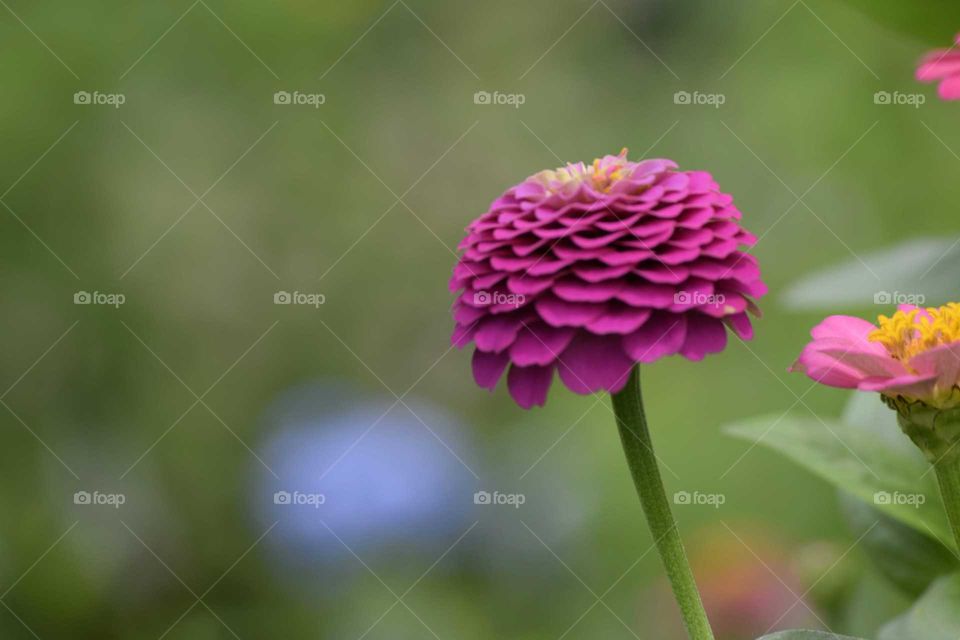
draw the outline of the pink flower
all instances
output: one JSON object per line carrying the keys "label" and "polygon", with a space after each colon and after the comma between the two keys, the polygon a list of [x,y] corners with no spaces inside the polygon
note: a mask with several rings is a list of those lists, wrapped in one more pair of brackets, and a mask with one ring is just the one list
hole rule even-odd
{"label": "pink flower", "polygon": [[924,57],[916,73],[917,79],[922,82],[931,82],[940,81],[938,92],[941,98],[945,100],[960,100],[960,51],[955,47],[960,44],[960,36],[958,34],[954,47],[932,51]]}
{"label": "pink flower", "polygon": [[813,341],[806,346],[790,370],[803,372],[813,380],[829,386],[879,392],[888,398],[915,401],[940,409],[957,406],[960,402],[960,305],[952,303],[942,307],[923,309],[910,305],[902,305],[892,317],[879,316],[879,327],[859,318],[844,316],[830,316],[812,330]]}
{"label": "pink flower", "polygon": [[509,365],[507,384],[511,395],[523,408],[544,404],[555,371],[567,387],[580,394],[622,389],[635,362],[650,362],[675,353],[695,361],[726,347],[726,324],[744,340],[753,336],[747,310],[759,314],[751,298],[766,293],[755,258],[738,249],[756,239],[738,225],[741,214],[706,172],[682,172],[669,160],[627,161],[625,150],[618,155],[538,173],[506,191],[470,227],[459,248],[464,252],[449,283],[452,292],[462,291],[454,305],[455,329],[451,341],[460,348],[474,342],[473,373],[478,385],[492,390]]}

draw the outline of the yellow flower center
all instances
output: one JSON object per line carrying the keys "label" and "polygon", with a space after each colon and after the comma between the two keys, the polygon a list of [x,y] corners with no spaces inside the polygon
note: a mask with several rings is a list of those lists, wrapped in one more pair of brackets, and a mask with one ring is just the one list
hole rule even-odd
{"label": "yellow flower center", "polygon": [[918,354],[940,345],[960,341],[960,303],[950,303],[939,308],[915,309],[908,311],[898,311],[890,317],[881,315],[878,319],[879,328],[868,335],[869,341],[881,343],[893,357],[905,363]]}
{"label": "yellow flower center", "polygon": [[550,186],[564,186],[569,183],[590,181],[592,187],[598,191],[606,193],[614,184],[628,173],[627,149],[624,148],[617,157],[596,158],[590,166],[582,163],[571,164],[554,170],[547,170],[540,172],[537,176],[543,184]]}

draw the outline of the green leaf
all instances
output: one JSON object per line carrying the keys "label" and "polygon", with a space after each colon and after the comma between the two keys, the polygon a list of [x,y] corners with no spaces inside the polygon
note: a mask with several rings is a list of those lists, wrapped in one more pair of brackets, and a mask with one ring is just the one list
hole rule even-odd
{"label": "green leaf", "polygon": [[[926,529],[916,530],[879,511],[872,505],[841,491],[840,496],[841,509],[855,537],[864,536],[861,545],[882,575],[905,593],[917,598],[938,576],[958,571],[958,562],[955,556]],[[888,408],[875,394],[853,393],[844,411],[842,421],[847,425],[861,430],[903,456],[917,459],[918,464],[924,464],[922,455],[897,425],[895,412]]]}
{"label": "green leaf", "polygon": [[757,640],[863,640],[848,636],[844,636],[832,633],[819,631],[797,630],[792,630],[788,631],[784,631],[764,636]]}
{"label": "green leaf", "polygon": [[925,464],[923,454],[903,432],[897,422],[897,414],[884,403],[879,394],[854,392],[850,394],[850,398],[845,407],[840,421],[852,427],[857,427],[869,434],[871,438],[879,439],[887,446],[905,456],[915,458],[919,464]]}
{"label": "green leaf", "polygon": [[960,573],[938,579],[908,612],[882,628],[877,640],[957,640],[960,635]]}
{"label": "green leaf", "polygon": [[[855,259],[814,272],[789,286],[783,298],[785,305],[796,310],[826,310],[835,311],[839,308],[861,308],[876,305],[875,296],[882,301],[882,293],[890,294],[890,303],[884,305],[884,310],[893,309],[895,293],[902,296],[921,295],[925,298],[920,304],[930,306],[948,302],[957,298],[958,291],[957,276],[960,271],[960,246],[955,246],[953,240],[933,238],[922,238],[911,240],[890,248],[861,255],[860,259]],[[960,29],[960,17],[955,28]]]}
{"label": "green leaf", "polygon": [[847,3],[884,26],[928,43],[934,46],[949,47],[960,23],[960,4],[953,0],[912,0],[908,2],[903,0],[847,0]]}
{"label": "green leaf", "polygon": [[[952,536],[943,511],[934,475],[926,462],[878,437],[862,427],[836,421],[796,415],[773,414],[744,421],[725,427],[727,433],[752,443],[760,443],[781,453],[821,478],[865,501],[876,506],[882,512],[916,529],[952,543]],[[922,496],[923,502],[918,499],[906,503],[895,497]]]}
{"label": "green leaf", "polygon": [[885,578],[913,598],[919,596],[938,577],[960,570],[960,564],[956,558],[944,545],[927,534],[922,533],[880,512],[875,507],[843,492],[839,493],[841,509],[856,539],[861,539],[860,546]]}

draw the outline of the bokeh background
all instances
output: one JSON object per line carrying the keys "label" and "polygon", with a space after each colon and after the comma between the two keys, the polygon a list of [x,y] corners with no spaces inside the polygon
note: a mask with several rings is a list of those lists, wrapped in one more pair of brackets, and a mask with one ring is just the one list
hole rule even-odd
{"label": "bokeh background", "polygon": [[[449,350],[449,276],[464,226],[507,187],[535,171],[630,148],[631,157],[671,157],[684,167],[710,170],[743,211],[770,289],[755,340],[697,364],[673,359],[645,368],[645,394],[668,490],[722,495],[724,504],[676,507],[708,605],[725,639],[753,638],[769,629],[804,626],[867,634],[906,602],[871,576],[837,510],[834,490],[767,450],[722,435],[720,425],[744,416],[790,409],[836,415],[848,396],[785,373],[818,315],[788,310],[779,293],[805,273],[918,235],[951,238],[960,231],[954,203],[960,200],[958,111],[912,80],[915,62],[929,46],[827,0],[620,0],[271,2],[1,2],[0,11],[0,131],[0,243],[2,247],[0,341],[0,635],[4,638],[240,638],[443,639],[680,638],[677,618],[629,479],[607,401],[554,389],[545,409],[521,412],[500,389],[491,395],[473,386],[468,354]],[[523,496],[520,506],[474,504],[477,490]],[[274,304],[277,292],[323,295],[321,306]],[[877,91],[924,95],[920,106],[875,103]],[[521,106],[475,103],[478,91],[523,95]],[[123,305],[74,304],[77,292],[123,295]],[[723,105],[675,103],[676,92],[723,95]],[[75,103],[75,93],[121,94],[123,105]],[[323,96],[323,104],[276,104],[277,91]],[[276,504],[276,491],[306,503]],[[947,45],[955,26],[938,24]]]}

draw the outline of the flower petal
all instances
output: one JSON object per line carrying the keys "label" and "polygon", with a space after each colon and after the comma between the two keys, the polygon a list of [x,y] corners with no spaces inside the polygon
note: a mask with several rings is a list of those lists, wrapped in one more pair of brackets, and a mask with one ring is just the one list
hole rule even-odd
{"label": "flower petal", "polygon": [[722,321],[702,314],[694,313],[687,316],[686,338],[680,350],[680,354],[694,361],[702,360],[707,354],[721,352],[726,345],[727,339],[726,329]]}
{"label": "flower petal", "polygon": [[653,314],[642,327],[623,339],[623,347],[626,352],[633,360],[643,363],[653,362],[662,357],[676,353],[684,343],[686,332],[686,316],[661,312]]}
{"label": "flower petal", "polygon": [[626,383],[634,361],[624,353],[619,336],[597,336],[581,333],[571,343],[563,353],[558,361],[558,368],[561,379],[569,389],[577,393],[586,394],[601,390],[612,392],[619,391]]}
{"label": "flower petal", "polygon": [[523,366],[538,365],[547,365],[553,363],[570,343],[574,335],[574,329],[568,328],[557,329],[542,322],[532,326],[528,325],[523,328],[509,350],[510,359],[517,365]]}
{"label": "flower petal", "polygon": [[936,377],[937,387],[941,389],[948,389],[958,384],[960,380],[960,342],[955,342],[934,347],[920,353],[910,359],[909,364],[918,374],[925,376],[933,375]]}
{"label": "flower petal", "polygon": [[908,374],[895,378],[863,381],[858,386],[859,390],[880,392],[886,395],[901,395],[913,398],[930,398],[933,394],[937,376],[934,374],[923,376]]}
{"label": "flower petal", "polygon": [[507,382],[510,395],[522,408],[528,409],[535,405],[544,406],[552,381],[554,366],[535,366],[523,367],[513,364],[509,370]]}
{"label": "flower petal", "polygon": [[497,353],[491,352],[485,352],[478,349],[474,351],[472,359],[472,369],[475,381],[480,387],[492,390],[494,389],[509,361],[508,356],[506,352]]}

